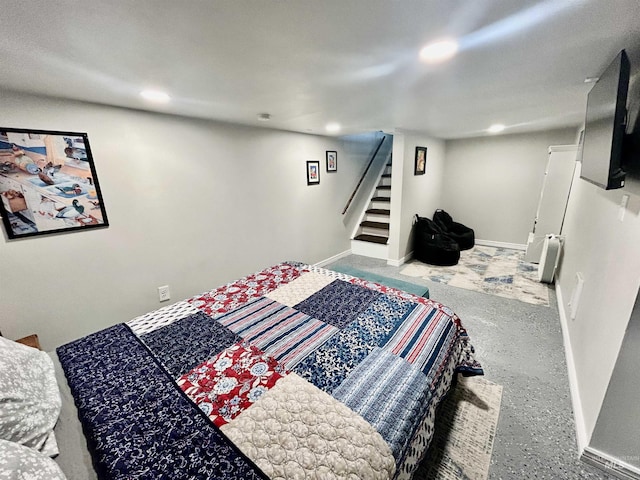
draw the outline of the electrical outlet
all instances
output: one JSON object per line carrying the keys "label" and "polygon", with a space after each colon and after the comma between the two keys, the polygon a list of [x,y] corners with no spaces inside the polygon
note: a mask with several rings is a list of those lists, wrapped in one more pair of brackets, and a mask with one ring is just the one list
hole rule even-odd
{"label": "electrical outlet", "polygon": [[170,300],[170,290],[168,285],[164,285],[166,286],[162,286],[158,287],[158,293],[159,301],[161,302]]}

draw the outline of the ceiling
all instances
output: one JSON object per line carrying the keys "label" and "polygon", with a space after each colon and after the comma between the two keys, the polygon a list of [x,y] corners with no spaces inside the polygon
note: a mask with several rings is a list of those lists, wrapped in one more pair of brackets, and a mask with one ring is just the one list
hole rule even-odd
{"label": "ceiling", "polygon": [[[0,88],[44,95],[294,131],[324,134],[327,122],[340,122],[343,133],[398,129],[420,131],[443,139],[483,135],[492,123],[506,124],[505,134],[579,125],[583,119],[589,85],[583,79],[599,75],[622,47],[628,49],[633,64],[640,65],[640,1],[634,0],[119,0],[0,0],[3,21],[0,33]],[[419,60],[419,51],[426,43],[444,37],[456,37],[461,50],[448,62],[430,66]],[[164,89],[173,99],[165,105],[148,104],[138,94],[143,88]],[[265,112],[272,115],[270,122],[259,122],[257,114]]]}

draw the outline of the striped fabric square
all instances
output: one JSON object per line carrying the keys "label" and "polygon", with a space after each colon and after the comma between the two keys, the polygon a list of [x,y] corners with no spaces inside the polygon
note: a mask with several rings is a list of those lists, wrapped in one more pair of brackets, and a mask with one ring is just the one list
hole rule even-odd
{"label": "striped fabric square", "polygon": [[425,375],[420,369],[387,351],[376,346],[331,395],[365,418],[381,435],[389,445],[397,461],[414,434],[416,418],[421,418],[429,405],[430,392]]}
{"label": "striped fabric square", "polygon": [[456,330],[455,325],[450,318],[439,309],[423,305],[418,305],[405,320],[398,329],[391,333],[384,343],[383,348],[403,358],[408,362],[415,365],[427,374],[434,375],[437,370],[431,368],[443,362],[456,338]]}
{"label": "striped fabric square", "polygon": [[292,307],[301,302],[320,290],[333,281],[333,278],[313,272],[306,272],[296,279],[286,284],[282,285],[276,289],[266,294],[265,296],[282,304]]}
{"label": "striped fabric square", "polygon": [[268,298],[262,298],[250,302],[244,307],[219,317],[217,321],[249,342],[284,364],[288,370],[292,368],[335,334],[339,329]]}
{"label": "striped fabric square", "polygon": [[187,302],[181,301],[160,309],[148,313],[130,320],[127,324],[135,334],[139,336],[146,333],[149,333],[157,329],[170,324],[176,321],[199,312],[196,308]]}

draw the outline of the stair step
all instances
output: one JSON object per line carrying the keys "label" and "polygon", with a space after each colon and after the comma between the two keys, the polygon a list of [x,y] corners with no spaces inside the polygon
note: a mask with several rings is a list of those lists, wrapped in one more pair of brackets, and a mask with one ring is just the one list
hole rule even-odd
{"label": "stair step", "polygon": [[383,173],[382,178],[391,178],[392,174],[384,174]]}
{"label": "stair step", "polygon": [[369,209],[364,213],[375,215],[390,215],[390,210],[388,209],[379,209],[371,208],[373,209]]}
{"label": "stair step", "polygon": [[390,202],[392,198],[388,197],[376,196],[371,198],[371,201],[386,202]]}
{"label": "stair step", "polygon": [[388,237],[379,236],[375,235],[360,234],[355,237],[354,240],[366,241],[367,242],[382,244],[387,244],[388,240]]}
{"label": "stair step", "polygon": [[391,190],[391,186],[389,185],[379,185],[375,188],[382,190]]}
{"label": "stair step", "polygon": [[382,222],[368,221],[364,221],[360,223],[361,228],[362,227],[375,228],[387,230],[389,229],[389,223]]}

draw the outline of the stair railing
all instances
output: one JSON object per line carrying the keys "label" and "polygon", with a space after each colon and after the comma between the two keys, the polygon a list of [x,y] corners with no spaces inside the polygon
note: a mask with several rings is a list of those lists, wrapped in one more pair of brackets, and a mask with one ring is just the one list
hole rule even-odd
{"label": "stair railing", "polygon": [[364,179],[379,151],[386,138],[386,135],[381,139],[368,164],[365,170],[360,178],[358,183],[354,189],[342,212],[342,216],[346,213],[349,208],[361,185]]}

